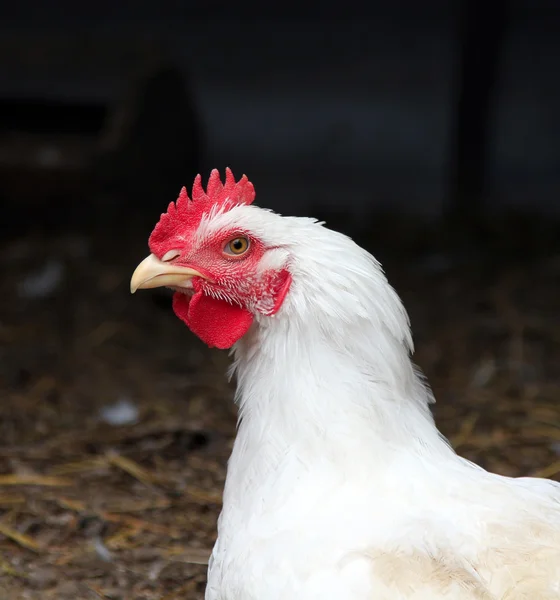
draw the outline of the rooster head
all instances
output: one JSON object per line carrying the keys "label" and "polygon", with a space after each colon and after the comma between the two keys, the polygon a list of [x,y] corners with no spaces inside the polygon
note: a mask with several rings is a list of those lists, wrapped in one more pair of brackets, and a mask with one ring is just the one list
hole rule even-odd
{"label": "rooster head", "polygon": [[265,212],[250,206],[255,197],[254,187],[244,174],[237,183],[229,167],[223,184],[217,170],[212,171],[205,192],[199,174],[195,179],[190,199],[186,189],[182,189],[176,202],[171,202],[149,237],[150,255],[138,265],[131,279],[131,293],[141,288],[169,287],[174,290],[173,307],[175,314],[208,346],[223,349],[230,348],[247,333],[256,317],[270,317],[278,312],[289,290],[292,279],[287,263],[287,254],[278,246],[266,240],[266,234],[254,211]]}

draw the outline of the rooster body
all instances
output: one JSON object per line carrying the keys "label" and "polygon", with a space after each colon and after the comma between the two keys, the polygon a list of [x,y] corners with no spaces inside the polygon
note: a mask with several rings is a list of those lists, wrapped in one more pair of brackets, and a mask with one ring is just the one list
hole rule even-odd
{"label": "rooster body", "polygon": [[311,219],[284,217],[251,205],[254,194],[245,179],[236,184],[228,170],[224,187],[214,171],[205,197],[185,198],[165,215],[149,240],[153,255],[134,274],[131,288],[170,285],[175,289],[174,312],[209,345],[233,348],[240,424],[229,464],[216,542],[209,564],[206,600],[544,600],[560,598],[560,486],[552,481],[533,478],[509,478],[492,474],[458,456],[437,430],[430,411],[431,392],[411,362],[412,342],[407,314],[376,260],[347,237]]}

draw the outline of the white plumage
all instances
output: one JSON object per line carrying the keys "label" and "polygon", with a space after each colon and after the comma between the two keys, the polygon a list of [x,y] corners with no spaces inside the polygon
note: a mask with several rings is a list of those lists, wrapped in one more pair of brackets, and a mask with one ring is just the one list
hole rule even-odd
{"label": "white plumage", "polygon": [[288,266],[294,281],[281,310],[274,317],[258,317],[247,335],[234,346],[234,370],[238,379],[239,429],[229,464],[217,540],[209,567],[206,600],[546,600],[560,597],[560,486],[555,482],[540,479],[500,477],[458,457],[436,429],[428,406],[433,397],[410,361],[412,343],[407,314],[374,258],[348,238],[310,219],[283,217],[253,206],[240,206],[206,220],[197,235],[204,236],[234,225],[262,240],[270,249],[263,259],[267,266]]}
{"label": "white plumage", "polygon": [[457,456],[436,428],[429,407],[433,396],[410,360],[412,342],[407,314],[375,259],[348,238],[311,219],[284,217],[251,205],[255,190],[245,177],[237,183],[228,169],[224,186],[213,170],[205,193],[197,176],[191,202],[185,189],[160,220],[150,238],[151,255],[138,266],[131,280],[131,290],[169,285],[175,289],[174,311],[207,344],[233,349],[240,420],[227,475],[217,539],[209,565],[206,600],[548,600],[560,598],[560,485],[545,479],[498,477]]}

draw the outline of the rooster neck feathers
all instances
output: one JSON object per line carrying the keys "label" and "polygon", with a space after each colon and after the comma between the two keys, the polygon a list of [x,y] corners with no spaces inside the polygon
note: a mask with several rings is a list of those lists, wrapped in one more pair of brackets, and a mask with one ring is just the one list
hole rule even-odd
{"label": "rooster neck feathers", "polygon": [[412,343],[407,315],[396,293],[388,283],[378,262],[346,236],[328,229],[314,219],[285,217],[253,207],[239,207],[217,218],[216,228],[236,221],[242,222],[266,243],[276,246],[271,259],[288,267],[293,279],[291,289],[280,311],[273,318],[259,317],[248,334],[234,346],[235,361],[233,367],[237,374],[237,399],[243,417],[265,436],[277,436],[277,444],[289,444],[295,439],[317,439],[316,451],[319,455],[327,445],[336,448],[337,441],[344,445],[361,434],[371,449],[387,442],[408,446],[417,445],[422,453],[428,448],[447,454],[448,448],[435,428],[428,405],[432,400],[431,394],[411,362]]}
{"label": "rooster neck feathers", "polygon": [[[474,598],[559,598],[560,583],[560,495],[558,483],[536,479],[511,479],[494,475],[457,456],[436,429],[428,406],[433,397],[410,361],[412,342],[407,314],[376,260],[344,235],[331,231],[313,219],[287,218],[251,205],[255,191],[245,177],[236,183],[229,169],[223,186],[214,170],[205,193],[198,177],[190,201],[185,189],[161,218],[149,241],[152,254],[139,265],[131,280],[131,290],[174,284],[176,313],[206,344],[233,349],[241,421],[229,464],[217,540],[209,566],[206,600],[283,599],[371,600],[377,598],[464,600]],[[246,254],[233,258],[223,251],[239,231],[246,237]]]}

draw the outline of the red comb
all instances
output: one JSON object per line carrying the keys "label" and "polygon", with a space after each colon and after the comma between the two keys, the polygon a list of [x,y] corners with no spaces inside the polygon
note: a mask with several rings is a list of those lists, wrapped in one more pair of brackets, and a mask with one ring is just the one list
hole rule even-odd
{"label": "red comb", "polygon": [[149,242],[150,248],[159,246],[166,240],[176,235],[184,235],[186,230],[193,230],[198,227],[204,215],[214,212],[225,212],[238,205],[250,205],[256,197],[254,187],[244,174],[237,183],[231,170],[226,168],[225,184],[221,183],[219,171],[215,168],[210,174],[206,193],[202,187],[201,174],[197,175],[194,181],[192,191],[192,200],[188,197],[187,189],[183,187],[176,202],[171,202],[168,207],[167,212],[162,214],[159,221],[151,234]]}

